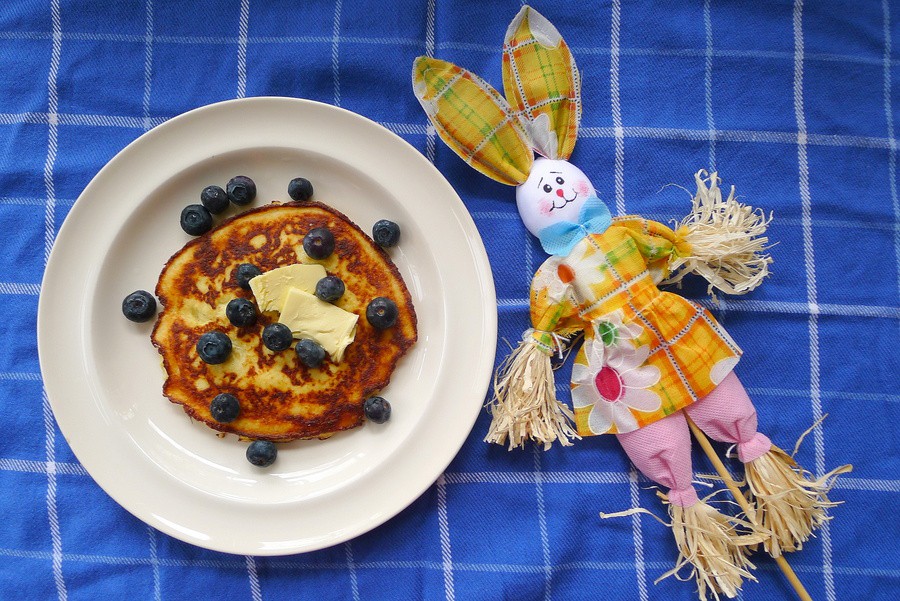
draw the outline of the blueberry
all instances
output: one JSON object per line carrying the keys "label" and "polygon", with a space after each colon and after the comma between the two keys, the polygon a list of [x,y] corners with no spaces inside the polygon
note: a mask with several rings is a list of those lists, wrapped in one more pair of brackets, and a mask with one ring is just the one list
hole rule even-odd
{"label": "blueberry", "polygon": [[365,400],[363,408],[366,418],[371,421],[380,424],[385,422],[390,418],[391,412],[391,406],[389,402],[380,396],[375,396]]}
{"label": "blueberry", "polygon": [[386,248],[395,246],[399,242],[400,234],[400,227],[395,223],[388,220],[380,220],[373,225],[373,239],[378,245]]}
{"label": "blueberry", "polygon": [[219,364],[224,362],[228,357],[232,349],[232,343],[229,337],[224,333],[220,331],[212,331],[204,334],[200,337],[197,343],[196,348],[201,359],[208,364]]}
{"label": "blueberry", "polygon": [[289,183],[288,190],[288,194],[293,200],[300,201],[307,201],[313,196],[313,187],[309,180],[302,178],[295,178]]}
{"label": "blueberry", "polygon": [[247,460],[252,464],[258,467],[267,467],[273,464],[277,456],[277,449],[275,444],[269,441],[255,440],[248,446],[246,454]]}
{"label": "blueberry", "polygon": [[200,199],[202,204],[210,213],[215,214],[221,213],[227,209],[229,205],[228,197],[225,191],[219,186],[212,185],[203,189],[200,195]]}
{"label": "blueberry", "polygon": [[242,298],[236,298],[229,301],[226,307],[226,316],[232,324],[238,327],[246,326],[250,326],[256,323],[257,317],[257,313],[255,305],[249,300]]}
{"label": "blueberry", "polygon": [[240,412],[240,405],[238,399],[233,395],[226,393],[222,393],[215,396],[210,405],[210,412],[213,419],[221,423],[229,423],[235,420],[238,416]]}
{"label": "blueberry", "polygon": [[235,278],[238,285],[244,289],[250,289],[249,281],[253,278],[262,274],[262,271],[254,265],[247,263],[241,263],[235,270]]}
{"label": "blueberry", "polygon": [[245,176],[237,176],[228,181],[226,188],[229,200],[237,205],[246,205],[251,203],[256,197],[256,186],[252,179]]}
{"label": "blueberry", "polygon": [[332,302],[340,298],[345,293],[345,286],[342,280],[335,276],[326,276],[318,281],[315,288],[315,295],[323,301]]}
{"label": "blueberry", "polygon": [[333,253],[335,244],[333,234],[326,228],[315,228],[309,231],[303,240],[303,248],[307,255],[314,259],[320,260],[325,259]]}
{"label": "blueberry", "polygon": [[212,228],[213,222],[212,216],[209,210],[201,204],[192,204],[185,207],[181,212],[180,223],[183,230],[190,235],[198,236],[207,232]]}
{"label": "blueberry", "polygon": [[282,351],[290,347],[293,337],[290,329],[284,324],[276,322],[268,325],[263,330],[262,336],[263,344],[272,351]]}
{"label": "blueberry", "polygon": [[155,315],[157,306],[155,298],[148,291],[139,290],[128,295],[122,302],[122,311],[126,318],[135,322],[144,322],[150,319]]}
{"label": "blueberry", "polygon": [[396,322],[398,315],[398,310],[396,304],[392,300],[385,297],[377,297],[370,302],[366,309],[366,316],[369,323],[377,329],[386,329],[392,327]]}
{"label": "blueberry", "polygon": [[318,343],[311,339],[300,339],[295,348],[296,353],[299,359],[306,367],[313,368],[319,367],[324,360],[326,355],[325,351]]}

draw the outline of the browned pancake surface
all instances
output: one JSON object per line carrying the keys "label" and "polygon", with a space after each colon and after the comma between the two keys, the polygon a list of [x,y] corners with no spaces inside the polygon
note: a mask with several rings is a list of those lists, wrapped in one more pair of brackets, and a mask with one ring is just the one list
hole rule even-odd
{"label": "browned pancake surface", "polygon": [[[151,338],[161,355],[167,376],[162,392],[173,402],[182,405],[187,414],[215,429],[257,439],[277,441],[322,437],[360,425],[363,420],[362,401],[385,386],[398,360],[416,341],[416,316],[407,287],[386,253],[340,212],[317,202],[272,204],[234,217],[189,243],[169,260],[160,276],[155,292],[163,307]],[[295,263],[321,263],[329,274],[342,278],[347,292],[334,304],[359,316],[355,340],[347,348],[343,360],[337,364],[328,359],[318,369],[305,368],[292,349],[273,353],[261,343],[262,327],[277,320],[277,313],[263,313],[254,326],[237,328],[224,316],[227,302],[239,296],[255,302],[252,292],[238,287],[233,272],[240,263],[252,263],[264,271]],[[232,339],[233,351],[224,363],[210,366],[199,358],[195,346],[202,333],[220,329]],[[365,309],[370,300],[380,296],[391,298],[400,309],[396,326],[383,331],[376,330],[365,319]],[[335,236],[335,252],[328,258],[317,262],[303,252],[302,241],[307,232],[316,227],[327,227]],[[231,393],[239,399],[242,411],[236,421],[224,425],[213,420],[209,411],[210,401],[219,393]]]}

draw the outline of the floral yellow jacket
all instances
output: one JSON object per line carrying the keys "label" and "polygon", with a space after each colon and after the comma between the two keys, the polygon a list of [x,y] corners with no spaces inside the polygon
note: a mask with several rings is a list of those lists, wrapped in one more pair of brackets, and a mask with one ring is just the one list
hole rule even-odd
{"label": "floral yellow jacket", "polygon": [[668,415],[707,395],[736,366],[742,351],[706,309],[680,296],[659,290],[657,284],[668,275],[671,260],[690,251],[677,234],[663,224],[633,216],[616,218],[604,232],[585,236],[566,257],[553,256],[543,263],[533,279],[529,301],[535,340],[547,354],[558,349],[558,339],[583,331],[585,340],[572,369],[571,392],[578,432],[581,436],[633,431]]}

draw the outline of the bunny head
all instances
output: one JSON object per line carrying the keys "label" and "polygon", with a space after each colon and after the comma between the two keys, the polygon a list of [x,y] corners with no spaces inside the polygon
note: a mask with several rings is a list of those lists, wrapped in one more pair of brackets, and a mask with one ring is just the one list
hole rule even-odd
{"label": "bunny head", "polygon": [[576,222],[585,201],[596,194],[593,186],[585,174],[573,164],[565,160],[541,158],[536,159],[527,180],[517,187],[516,194],[517,207],[521,218],[527,229],[534,235],[539,237],[542,230],[561,221]]}
{"label": "bunny head", "polygon": [[596,196],[594,188],[584,173],[567,160],[574,149],[581,113],[580,76],[567,45],[554,26],[534,9],[524,6],[508,27],[503,48],[502,67],[504,98],[488,83],[473,73],[446,61],[424,56],[415,59],[413,70],[413,86],[417,97],[442,140],[473,168],[501,183],[517,186],[516,199],[520,216],[527,229],[536,236],[554,224],[576,221],[586,200]]}

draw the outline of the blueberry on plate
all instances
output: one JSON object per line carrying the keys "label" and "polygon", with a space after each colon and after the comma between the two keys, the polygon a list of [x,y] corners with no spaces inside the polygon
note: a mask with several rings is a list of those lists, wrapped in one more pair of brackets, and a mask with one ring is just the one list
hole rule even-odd
{"label": "blueberry on plate", "polygon": [[373,240],[380,246],[386,248],[396,246],[399,241],[400,235],[400,228],[396,223],[388,220],[378,220],[373,227]]}
{"label": "blueberry on plate", "polygon": [[212,216],[209,210],[201,204],[192,204],[187,206],[182,210],[180,218],[180,225],[185,232],[191,235],[198,236],[207,232],[212,228],[213,222]]}
{"label": "blueberry on plate", "polygon": [[307,201],[313,196],[313,187],[309,180],[302,178],[296,178],[291,180],[288,186],[288,194],[293,200],[300,201]]}
{"label": "blueberry on plate", "polygon": [[314,259],[320,260],[325,259],[333,253],[335,245],[334,236],[327,228],[319,227],[309,231],[303,240],[303,248],[307,255]]}
{"label": "blueberry on plate", "polygon": [[234,298],[226,306],[226,316],[232,324],[238,327],[250,326],[256,323],[257,317],[257,313],[255,305],[249,300],[242,298]]}
{"label": "blueberry on plate", "polygon": [[229,423],[235,420],[238,416],[240,412],[240,405],[238,399],[233,395],[226,393],[222,393],[215,396],[210,405],[210,412],[213,419],[221,423]]}
{"label": "blueberry on plate", "polygon": [[126,318],[135,322],[144,322],[149,320],[155,315],[157,306],[156,300],[149,292],[142,290],[138,290],[126,296],[122,303],[122,311]]}
{"label": "blueberry on plate", "polygon": [[200,195],[200,199],[202,204],[210,213],[215,214],[221,213],[227,209],[229,205],[229,200],[225,191],[220,186],[212,185],[203,189]]}
{"label": "blueberry on plate", "polygon": [[268,325],[263,329],[262,338],[263,344],[269,349],[273,351],[282,351],[290,347],[293,337],[290,328],[284,324],[276,322]]}
{"label": "blueberry on plate", "polygon": [[391,406],[389,402],[382,397],[378,396],[374,396],[365,400],[363,406],[365,415],[368,420],[380,424],[385,422],[390,418],[391,412]]}
{"label": "blueberry on plate", "polygon": [[277,449],[275,444],[269,441],[255,440],[248,447],[246,454],[247,460],[252,464],[258,467],[267,467],[273,464],[277,457]]}
{"label": "blueberry on plate", "polygon": [[386,329],[391,327],[395,324],[398,317],[398,309],[394,301],[385,297],[377,297],[370,302],[366,309],[366,316],[369,323],[377,329]]}
{"label": "blueberry on plate", "polygon": [[244,176],[237,176],[228,181],[226,188],[228,197],[230,201],[237,205],[245,205],[249,204],[255,199],[257,190],[254,181],[248,177]]}
{"label": "blueberry on plate", "polygon": [[250,289],[249,283],[251,279],[262,274],[262,271],[257,267],[248,263],[241,263],[235,270],[235,278],[238,285],[244,289]]}
{"label": "blueberry on plate", "polygon": [[315,288],[315,296],[326,302],[333,302],[339,299],[345,293],[345,286],[342,280],[336,276],[326,276],[318,281]]}
{"label": "blueberry on plate", "polygon": [[219,364],[224,362],[228,357],[232,349],[232,343],[229,337],[224,333],[220,331],[212,331],[201,335],[196,346],[197,351],[201,359],[208,364]]}
{"label": "blueberry on plate", "polygon": [[315,341],[311,339],[300,339],[295,347],[295,351],[300,361],[308,368],[318,368],[324,360],[326,355],[325,349]]}

